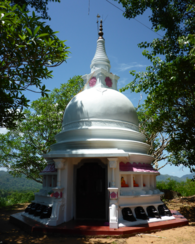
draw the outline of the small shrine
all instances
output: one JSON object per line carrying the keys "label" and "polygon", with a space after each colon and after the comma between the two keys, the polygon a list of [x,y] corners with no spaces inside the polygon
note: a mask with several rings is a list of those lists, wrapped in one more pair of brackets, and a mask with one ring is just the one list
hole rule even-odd
{"label": "small shrine", "polygon": [[84,89],[71,100],[65,109],[62,126],[62,131],[56,135],[56,143],[52,145],[49,153],[42,156],[47,160],[48,165],[40,174],[43,178],[43,185],[41,190],[35,194],[35,200],[30,204],[22,215],[45,225],[52,226],[56,226],[74,220],[83,220],[104,221],[111,228],[117,229],[126,226],[131,226],[148,223],[171,220],[175,218],[163,203],[160,198],[163,193],[156,189],[156,177],[160,173],[152,167],[153,156],[148,155],[149,145],[145,143],[145,136],[139,132],[138,123],[138,118],[134,107],[130,100],[124,95],[117,91],[118,76],[110,72],[111,65],[106,53],[101,20],[99,34],[96,51],[90,66],[92,72],[83,76],[85,83]]}

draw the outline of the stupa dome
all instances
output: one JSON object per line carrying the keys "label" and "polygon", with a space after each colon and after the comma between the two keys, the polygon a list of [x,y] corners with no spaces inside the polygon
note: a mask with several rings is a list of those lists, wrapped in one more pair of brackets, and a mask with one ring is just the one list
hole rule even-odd
{"label": "stupa dome", "polygon": [[73,158],[78,157],[127,157],[131,154],[132,161],[134,156],[139,158],[141,162],[143,157],[148,162],[154,159],[146,153],[148,153],[149,145],[145,143],[145,136],[139,132],[137,113],[131,101],[124,95],[117,91],[118,76],[110,72],[110,62],[107,56],[105,48],[105,41],[103,37],[102,24],[100,21],[100,29],[95,56],[93,58],[90,67],[92,71],[88,74],[82,76],[85,84],[83,90],[79,93],[70,101],[65,110],[62,125],[62,131],[55,136],[56,143],[51,146],[51,151],[47,154],[46,158],[50,158],[69,157]]}
{"label": "stupa dome", "polygon": [[96,87],[89,89],[83,91],[78,94],[70,101],[65,110],[63,121],[63,130],[70,126],[73,128],[81,126],[81,122],[88,122],[89,126],[98,122],[98,126],[106,126],[112,127],[117,125],[117,128],[121,123],[121,127],[130,127],[134,125],[138,127],[138,118],[134,107],[130,100],[125,96],[121,93],[115,90],[98,87]]}

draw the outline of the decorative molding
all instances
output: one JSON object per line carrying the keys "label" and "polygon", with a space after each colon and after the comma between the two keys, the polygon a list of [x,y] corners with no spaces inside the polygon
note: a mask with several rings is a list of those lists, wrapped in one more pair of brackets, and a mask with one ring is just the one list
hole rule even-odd
{"label": "decorative molding", "polygon": [[43,171],[40,172],[43,173],[48,173],[51,172],[49,173],[53,172],[57,172],[57,170],[55,166],[55,163],[51,164],[49,164],[45,167]]}
{"label": "decorative molding", "polygon": [[111,192],[110,195],[110,199],[114,200],[118,199],[118,191],[117,193],[115,192]]}
{"label": "decorative molding", "polygon": [[97,81],[96,77],[92,77],[89,82],[89,86],[91,87],[95,86]]}
{"label": "decorative molding", "polygon": [[58,187],[54,187],[56,188],[52,188],[53,192],[54,192],[53,195],[55,198],[62,198],[63,194],[63,192],[64,188]]}
{"label": "decorative molding", "polygon": [[159,173],[158,171],[153,168],[151,164],[141,163],[134,163],[136,162],[132,163],[128,162],[127,163],[121,162],[120,161],[119,166],[120,171],[125,171],[140,172],[146,172],[155,173]]}
{"label": "decorative molding", "polygon": [[111,200],[117,200],[118,198],[118,188],[112,187],[110,188],[108,188],[110,199]]}
{"label": "decorative molding", "polygon": [[55,168],[60,169],[61,169],[65,168],[65,164],[66,160],[67,159],[61,158],[57,159],[53,159],[55,162]]}
{"label": "decorative molding", "polygon": [[109,163],[109,167],[112,168],[116,168],[117,166],[117,164],[118,158],[108,158]]}
{"label": "decorative molding", "polygon": [[109,78],[111,77],[106,77],[105,80],[105,82],[108,87],[112,87],[112,83],[113,84],[111,79]]}
{"label": "decorative molding", "polygon": [[59,193],[57,190],[54,194],[54,197],[57,198],[62,198],[62,192]]}
{"label": "decorative molding", "polygon": [[[113,82],[117,84],[116,85],[118,84],[117,83],[120,77],[114,74],[109,72],[107,68],[106,70],[104,66],[104,68],[99,68],[94,66],[92,67],[93,71],[89,74],[86,74],[81,77],[85,80],[85,84],[88,81],[92,74],[93,72],[93,76],[97,76],[96,77],[100,74],[98,73],[101,73],[105,75],[105,77],[109,77],[112,81],[115,81]],[[117,90],[117,86],[116,87],[113,87],[113,89]],[[88,89],[87,87],[84,89]]]}
{"label": "decorative molding", "polygon": [[132,166],[129,162],[125,163],[124,162],[120,162],[119,165],[119,170],[122,171],[132,171]]}
{"label": "decorative molding", "polygon": [[65,123],[62,127],[62,131],[81,128],[96,127],[114,127],[118,128],[131,129],[136,131],[139,132],[139,127],[131,123],[123,122],[115,120],[112,120],[88,119],[89,120],[85,119],[87,120],[74,121],[70,123],[66,124]]}

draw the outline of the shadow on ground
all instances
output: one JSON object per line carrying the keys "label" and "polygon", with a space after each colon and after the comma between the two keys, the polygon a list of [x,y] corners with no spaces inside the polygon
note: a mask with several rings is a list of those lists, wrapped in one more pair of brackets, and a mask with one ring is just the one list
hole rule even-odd
{"label": "shadow on ground", "polygon": [[21,229],[14,225],[9,222],[10,215],[20,212],[24,211],[24,210],[28,204],[17,204],[11,207],[5,207],[0,209],[0,242],[7,244],[58,244],[62,243],[71,244],[104,244],[108,243],[117,244],[152,243],[165,244],[179,243],[194,244],[195,236],[195,196],[190,197],[182,197],[175,199],[166,202],[167,206],[171,209],[179,211],[183,215],[190,221],[191,226],[187,226],[160,231],[154,233],[142,234],[127,238],[103,237],[105,238],[85,237],[63,237],[57,236],[53,237],[45,235],[39,236],[33,236],[25,232]]}

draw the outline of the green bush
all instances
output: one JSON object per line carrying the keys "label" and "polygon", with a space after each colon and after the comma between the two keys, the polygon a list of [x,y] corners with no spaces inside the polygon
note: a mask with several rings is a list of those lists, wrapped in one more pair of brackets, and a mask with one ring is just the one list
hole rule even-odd
{"label": "green bush", "polygon": [[161,181],[157,182],[157,188],[161,190],[165,189],[172,190],[178,192],[183,196],[190,196],[195,195],[195,181],[188,179],[185,181],[178,182],[169,178],[165,181]]}
{"label": "green bush", "polygon": [[0,207],[2,207],[6,206],[6,201],[7,199],[3,197],[0,197]]}
{"label": "green bush", "polygon": [[34,201],[34,192],[12,192],[8,194],[7,195],[6,197],[0,196],[0,207],[10,206],[15,204],[31,202],[33,199]]}

